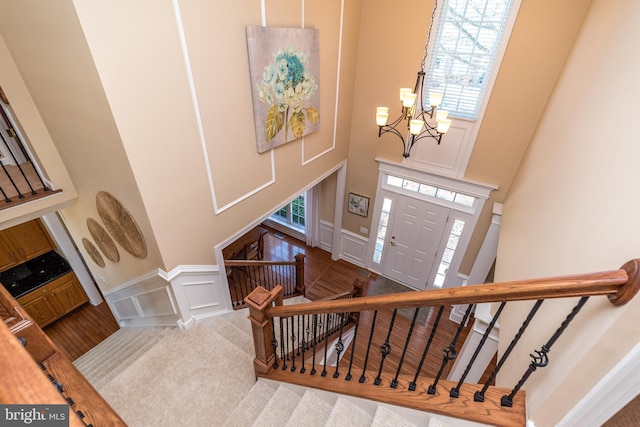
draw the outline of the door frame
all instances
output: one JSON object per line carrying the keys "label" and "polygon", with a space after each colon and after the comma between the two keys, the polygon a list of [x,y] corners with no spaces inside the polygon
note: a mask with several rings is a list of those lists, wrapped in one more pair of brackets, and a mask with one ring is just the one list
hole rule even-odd
{"label": "door frame", "polygon": [[[438,252],[434,261],[434,265],[439,265],[445,247],[455,219],[459,219],[466,222],[442,288],[462,285],[462,281],[458,279],[458,269],[467,249],[482,209],[491,192],[499,187],[462,178],[445,176],[424,170],[417,169],[409,164],[393,162],[385,159],[375,158],[379,165],[378,181],[372,219],[370,241],[366,264],[368,269],[382,275],[382,267],[385,261],[384,249],[379,263],[373,262],[377,232],[384,197],[390,194],[402,194],[434,204],[451,208],[451,213],[440,243],[438,247]],[[389,185],[388,180],[389,176],[397,177],[459,193],[471,196],[475,198],[472,206],[465,206],[424,194]],[[433,267],[425,289],[433,289],[433,280],[438,269]],[[395,208],[393,203],[388,224],[392,224],[395,218]],[[396,196],[393,201],[398,201]],[[387,243],[389,236],[385,239]]]}

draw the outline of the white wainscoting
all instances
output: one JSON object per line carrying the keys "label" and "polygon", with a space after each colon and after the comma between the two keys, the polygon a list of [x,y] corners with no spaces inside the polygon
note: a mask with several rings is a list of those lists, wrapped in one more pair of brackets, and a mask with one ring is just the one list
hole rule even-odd
{"label": "white wainscoting", "polygon": [[121,285],[105,293],[105,298],[120,326],[177,326],[184,329],[201,320],[232,311],[229,293],[226,282],[220,274],[219,266],[179,266],[168,273],[158,269]]}
{"label": "white wainscoting", "polygon": [[339,257],[351,263],[362,267],[366,267],[366,257],[369,252],[368,247],[369,240],[367,238],[342,229],[340,237],[340,252]]}
{"label": "white wainscoting", "polygon": [[331,253],[333,245],[333,238],[334,234],[333,229],[334,229],[333,224],[320,220],[320,248]]}
{"label": "white wainscoting", "polygon": [[176,326],[180,317],[173,291],[164,271],[158,269],[143,276],[125,283],[112,290],[104,293],[105,299],[120,326]]}
{"label": "white wainscoting", "polygon": [[169,272],[169,277],[182,317],[178,323],[179,327],[186,328],[199,321],[232,311],[231,301],[226,278],[220,274],[220,266],[180,266]]}

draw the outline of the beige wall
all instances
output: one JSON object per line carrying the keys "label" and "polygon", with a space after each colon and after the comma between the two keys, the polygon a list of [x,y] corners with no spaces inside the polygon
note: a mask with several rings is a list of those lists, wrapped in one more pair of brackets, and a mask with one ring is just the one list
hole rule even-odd
{"label": "beige wall", "polygon": [[[95,193],[106,190],[122,201],[137,221],[147,241],[149,256],[142,261],[121,250],[121,261],[99,268],[87,257],[90,269],[107,280],[99,285],[105,291],[157,268],[170,270],[180,265],[216,265],[214,248],[257,220],[264,217],[347,159],[360,8],[360,1],[304,2],[300,0],[266,1],[266,25],[315,28],[320,29],[320,103],[321,123],[319,131],[260,156],[256,151],[245,29],[246,25],[261,25],[261,2],[159,1],[146,0],[101,2],[28,0],[24,2],[0,1],[0,30],[11,51],[11,55],[74,182],[78,185],[80,198],[62,213],[79,248],[81,237],[90,237],[85,223],[88,217],[96,218]],[[334,198],[323,206],[323,219],[333,221]],[[335,197],[335,179],[323,187],[327,197]],[[1,80],[9,96],[16,91],[10,79]],[[28,135],[36,124],[21,115]],[[186,67],[185,52],[189,55],[190,67]]]}
{"label": "beige wall", "polygon": [[[50,1],[1,2],[0,29],[38,110],[43,122],[64,162],[62,170],[70,175],[71,180],[63,181],[53,176],[51,180],[65,192],[74,188],[69,182],[74,182],[79,197],[61,212],[78,247],[83,248],[81,238],[92,239],[86,224],[88,217],[100,221],[95,202],[97,191],[108,191],[121,201],[135,218],[145,237],[149,255],[143,260],[133,257],[120,247],[120,261],[116,265],[105,259],[108,268],[100,268],[87,256],[87,262],[95,274],[105,278],[106,284],[100,281],[100,285],[105,289],[146,273],[152,269],[164,266],[135,181],[115,124],[112,117],[71,1],[51,2]],[[41,143],[41,136],[36,133],[38,122],[20,110],[17,115],[33,145]],[[36,150],[48,175],[58,170],[51,162],[53,156],[36,146]],[[0,84],[9,95],[15,88],[10,81],[2,80]],[[14,105],[14,96],[10,100]]]}
{"label": "beige wall", "polygon": [[[462,273],[469,273],[491,220],[492,202],[502,202],[529,142],[581,22],[590,0],[576,0],[561,2],[550,0],[523,0],[486,112],[466,173],[465,178],[500,186],[485,207],[461,268]],[[385,0],[370,0],[362,10],[360,41],[358,52],[358,73],[356,81],[347,186],[346,190],[373,197],[376,191],[377,169],[376,157],[399,161],[403,158],[400,140],[388,134],[378,139],[374,118],[376,105],[387,105],[399,115],[397,92],[400,87],[413,87],[422,56],[433,2],[404,1],[391,8]],[[343,227],[357,234],[360,226],[372,227],[369,218],[346,214]],[[418,144],[434,143],[427,138]],[[447,144],[445,135],[442,144]]]}
{"label": "beige wall", "polygon": [[[637,77],[640,72],[639,26],[640,4],[630,0],[594,0],[559,81],[515,181],[505,201],[496,272],[496,281],[618,269],[625,262],[639,256],[640,224],[637,213],[640,206],[636,194],[636,184],[640,179],[640,170],[637,166],[640,150],[634,128],[640,89]],[[538,426],[554,426],[640,339],[640,301],[636,298],[625,307],[615,308],[604,297],[593,297],[551,350],[549,366],[535,372],[526,385],[530,415]],[[574,304],[573,301],[546,301],[539,316],[544,320],[530,329],[514,354],[528,360],[528,354],[546,342]],[[519,326],[526,311],[519,307],[508,310],[501,321],[501,336],[511,336]],[[516,366],[508,364],[499,380],[501,384],[513,386],[527,368],[525,363]],[[500,346],[503,351],[508,342],[501,340]]]}
{"label": "beige wall", "polygon": [[71,177],[65,168],[60,155],[29,91],[13,59],[4,38],[0,32],[0,84],[7,97],[14,114],[24,119],[29,125],[29,133],[30,141],[24,141],[30,148],[33,153],[37,153],[40,159],[40,164],[44,166],[46,171],[45,177],[55,184],[54,189],[64,188],[64,192],[23,205],[19,205],[0,211],[0,230],[40,216],[54,209],[59,209],[72,203],[77,197],[77,192]]}

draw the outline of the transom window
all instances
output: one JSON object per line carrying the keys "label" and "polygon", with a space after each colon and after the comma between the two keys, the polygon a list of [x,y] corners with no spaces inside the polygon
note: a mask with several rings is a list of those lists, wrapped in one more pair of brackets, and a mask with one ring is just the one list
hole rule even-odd
{"label": "transom window", "polygon": [[425,105],[428,105],[428,92],[437,92],[445,94],[440,108],[448,111],[453,116],[475,120],[478,114],[481,102],[490,77],[512,5],[512,0],[443,0],[435,30],[433,46],[427,66],[426,77],[429,87],[425,93]]}
{"label": "transom window", "polygon": [[463,206],[472,207],[476,199],[475,197],[452,191],[426,184],[395,176],[387,175],[387,182],[388,185],[404,189],[410,191],[430,196],[458,204]]}

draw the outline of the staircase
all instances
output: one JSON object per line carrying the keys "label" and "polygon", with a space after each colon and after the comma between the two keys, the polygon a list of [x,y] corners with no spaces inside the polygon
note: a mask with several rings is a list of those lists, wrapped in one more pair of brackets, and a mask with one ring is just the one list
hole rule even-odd
{"label": "staircase", "polygon": [[73,363],[126,422],[130,426],[174,426],[203,424],[221,426],[357,426],[479,426],[483,424],[452,419],[375,402],[263,379],[256,381],[252,366],[254,351],[250,325],[246,308],[185,330],[153,328],[123,328]]}

